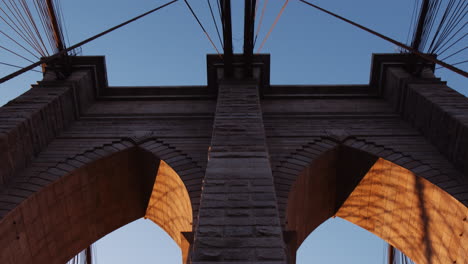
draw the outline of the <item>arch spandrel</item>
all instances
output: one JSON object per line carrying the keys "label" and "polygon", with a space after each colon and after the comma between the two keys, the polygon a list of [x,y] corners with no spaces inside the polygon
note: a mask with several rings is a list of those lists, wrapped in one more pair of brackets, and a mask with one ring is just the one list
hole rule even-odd
{"label": "arch spandrel", "polygon": [[[163,182],[164,177],[161,171],[169,171],[173,181],[180,188],[185,187],[180,178],[173,179],[179,176],[166,163],[161,161],[153,154],[138,147],[130,147],[125,149],[95,160],[70,172],[32,195],[22,202],[5,216],[0,222],[0,245],[3,246],[0,252],[0,263],[64,263],[90,244],[109,233],[139,218],[144,217],[149,210],[148,205],[171,208],[175,211],[182,208],[179,213],[181,220],[165,222],[161,227],[173,237],[179,246],[183,243],[180,238],[180,232],[186,231],[192,219],[191,204],[186,188],[185,194],[176,198],[186,201],[174,203],[172,197],[166,198],[164,203],[149,202],[152,195],[155,191],[164,193],[169,197],[167,189],[156,183]],[[159,176],[163,177],[159,181],[155,180]],[[159,170],[161,164],[164,169]],[[177,193],[183,193],[180,189]],[[178,232],[179,236],[174,235]]]}
{"label": "arch spandrel", "polygon": [[[384,159],[375,157],[372,161],[372,155],[349,147],[339,147],[324,153],[303,170],[291,188],[287,207],[285,229],[295,232],[295,239],[289,246],[292,255],[311,232],[330,217],[337,216],[347,220],[377,235],[399,249],[417,263],[465,263],[467,255],[468,211],[467,207],[443,190],[409,170]],[[367,159],[372,162],[363,162],[360,169],[355,166],[359,159]],[[354,164],[355,169],[351,170],[350,164]]]}

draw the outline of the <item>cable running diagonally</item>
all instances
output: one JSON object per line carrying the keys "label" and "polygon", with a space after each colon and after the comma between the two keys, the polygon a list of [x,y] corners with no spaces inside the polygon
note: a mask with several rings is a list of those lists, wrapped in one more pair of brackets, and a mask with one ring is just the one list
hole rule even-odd
{"label": "cable running diagonally", "polygon": [[[4,27],[0,30],[0,42],[3,44],[1,48],[9,53],[33,63],[41,57],[47,57],[65,48],[65,42],[63,34],[63,15],[60,6],[60,0],[0,0],[0,20],[4,23]],[[14,65],[14,64],[6,62],[8,64]]]}
{"label": "cable running diagonally", "polygon": [[466,46],[462,48],[443,58],[440,60],[445,60],[454,56],[468,49],[468,46]]}
{"label": "cable running diagonally", "polygon": [[218,38],[220,42],[221,47],[224,47],[223,41],[222,41],[218,26],[218,25],[215,18],[210,1],[211,0],[207,0],[207,1],[211,15],[211,16],[213,20],[218,37]]}
{"label": "cable running diagonally", "polygon": [[188,0],[184,0],[184,1],[192,14],[196,20],[202,30],[205,34],[208,39],[214,48],[216,50],[217,54],[221,56],[219,51],[216,46],[212,40],[210,36],[202,24],[198,17],[195,13],[191,6],[188,2]]}
{"label": "cable running diagonally", "polygon": [[439,52],[438,51],[438,55],[440,55],[444,53],[449,49],[451,48],[465,38],[468,34],[468,33],[465,33],[465,34],[455,41],[449,46],[443,50]]}
{"label": "cable running diagonally", "polygon": [[254,39],[254,46],[255,46],[262,24],[265,12],[268,2],[268,0],[264,0],[263,6],[260,17],[257,27]]}
{"label": "cable running diagonally", "polygon": [[0,34],[4,35],[6,37],[14,43],[16,44],[30,54],[36,58],[39,59],[39,57],[32,52],[21,44],[6,33],[4,31],[0,30]]}
{"label": "cable running diagonally", "polygon": [[440,57],[444,54],[442,61],[458,61],[466,59],[468,56],[464,52],[467,50],[466,43],[463,45],[465,39],[468,34],[468,1],[464,0],[423,0],[419,10],[418,21],[418,28],[413,28],[412,47],[423,53],[431,54]]}
{"label": "cable running diagonally", "polygon": [[2,12],[4,16],[0,16],[0,20],[1,18],[7,26],[10,28],[22,39],[37,52],[40,53],[41,51],[36,44],[37,43],[32,43],[31,41],[26,34],[28,33],[23,31],[18,25],[12,17],[0,6],[0,11]]}
{"label": "cable running diagonally", "polygon": [[13,51],[1,45],[0,44],[0,48],[10,53],[19,57],[32,63],[33,63],[33,61]]}
{"label": "cable running diagonally", "polygon": [[111,32],[133,22],[142,18],[163,8],[172,4],[179,0],[172,0],[172,1],[157,7],[140,15],[126,21],[120,24],[106,30],[100,33],[82,41],[59,52],[52,55],[48,57],[45,57],[38,61],[24,68],[6,76],[0,79],[0,84],[13,78],[36,67],[41,65],[41,64],[49,62],[71,51],[80,47],[85,44],[90,42]]}
{"label": "cable running diagonally", "polygon": [[381,38],[394,44],[401,48],[406,50],[412,52],[418,56],[426,60],[440,65],[446,68],[463,76],[468,77],[468,72],[462,70],[449,64],[437,59],[432,56],[423,53],[414,48],[411,47],[395,40],[377,32],[361,25],[343,17],[336,14],[304,0],[298,0],[305,4],[321,11],[350,24]]}
{"label": "cable running diagonally", "polygon": [[[17,1],[10,0],[7,2],[4,0],[2,0],[2,6],[0,6],[0,10],[2,11],[1,18],[12,31],[11,37],[8,31],[3,35],[8,35],[9,40],[15,39],[15,36],[19,36],[24,42],[35,50],[38,54],[33,55],[36,57],[45,55],[44,51],[44,47],[39,43],[36,33],[33,33],[33,25],[30,24],[30,19],[25,18],[28,14],[25,8],[25,3],[21,2],[18,5]],[[17,40],[15,44],[21,47]]]}
{"label": "cable running diagonally", "polygon": [[289,2],[289,0],[286,0],[276,18],[275,19],[274,23],[273,23],[264,39],[263,40],[260,46],[257,51],[257,53],[260,53],[261,50],[269,37],[273,30],[280,18],[286,7]]}
{"label": "cable running diagonally", "polygon": [[[20,69],[24,67],[20,66],[19,66],[3,62],[0,62],[1,65],[3,65],[16,68],[20,68]],[[41,71],[36,70],[32,69],[34,70],[30,70],[36,72],[41,73]]]}

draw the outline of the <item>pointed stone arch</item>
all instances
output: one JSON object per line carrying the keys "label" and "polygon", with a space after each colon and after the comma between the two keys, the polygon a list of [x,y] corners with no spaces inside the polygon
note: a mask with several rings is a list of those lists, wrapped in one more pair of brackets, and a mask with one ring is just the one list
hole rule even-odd
{"label": "pointed stone arch", "polygon": [[[185,184],[176,171],[152,151],[146,149],[126,140],[110,143],[68,158],[61,162],[38,173],[38,178],[47,177],[51,182],[44,181],[44,186],[35,190],[30,190],[23,199],[18,199],[17,204],[0,219],[0,263],[64,263],[87,246],[105,235],[141,217],[147,217],[162,227],[182,249],[184,262],[190,245],[180,232],[191,232],[193,217],[192,203]],[[14,182],[7,191],[2,192],[2,200],[13,197],[21,182]],[[172,148],[172,152],[178,152]]]}
{"label": "pointed stone arch", "polygon": [[[468,208],[454,197],[432,183],[408,169],[372,154],[372,151],[365,151],[345,144],[341,144],[322,153],[300,172],[289,193],[285,215],[285,226],[290,239],[288,245],[292,261],[295,261],[295,253],[299,246],[313,230],[330,217],[339,216],[377,235],[399,249],[417,263],[464,263],[468,254],[467,242],[468,224]],[[420,164],[412,168],[417,170],[426,164]],[[388,150],[380,146],[388,155],[394,155]],[[404,161],[409,164],[414,161]],[[367,150],[371,149],[368,145]]]}
{"label": "pointed stone arch", "polygon": [[168,164],[180,178],[185,186],[191,202],[192,213],[193,217],[192,222],[196,225],[202,186],[204,174],[204,168],[194,161],[193,161],[191,157],[179,150],[162,141],[152,138],[150,138],[142,142],[137,143],[140,148],[152,153]]}
{"label": "pointed stone arch", "polygon": [[336,213],[336,215],[361,227],[377,235],[404,253],[417,263],[466,263],[468,259],[468,239],[466,235],[468,231],[468,208],[453,197],[432,183],[408,170],[389,161],[379,158],[360,182]]}

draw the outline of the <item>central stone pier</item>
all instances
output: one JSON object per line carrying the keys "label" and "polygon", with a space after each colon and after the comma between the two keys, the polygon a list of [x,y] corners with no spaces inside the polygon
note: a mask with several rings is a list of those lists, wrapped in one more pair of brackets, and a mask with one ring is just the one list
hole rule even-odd
{"label": "central stone pier", "polygon": [[208,153],[208,162],[202,192],[198,222],[198,227],[194,241],[192,257],[193,263],[286,263],[285,246],[278,211],[272,173],[266,141],[260,102],[260,93],[262,72],[261,65],[254,65],[253,72],[248,73],[241,67],[235,68],[231,77],[225,77],[222,67],[215,67],[215,78],[217,82],[218,96],[211,145]]}

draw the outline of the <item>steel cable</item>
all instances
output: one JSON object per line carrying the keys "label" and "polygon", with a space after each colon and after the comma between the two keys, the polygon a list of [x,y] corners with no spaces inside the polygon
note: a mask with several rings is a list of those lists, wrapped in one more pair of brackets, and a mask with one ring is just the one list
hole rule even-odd
{"label": "steel cable", "polygon": [[222,40],[221,37],[217,23],[213,12],[212,7],[210,3],[210,0],[207,0],[207,1],[211,15],[215,26],[216,30],[221,46],[224,50],[224,45]]}
{"label": "steel cable", "polygon": [[187,0],[184,0],[184,1],[192,14],[198,23],[200,27],[205,34],[209,41],[212,45],[216,51],[219,56],[221,56],[220,52],[219,51],[214,43],[208,33],[205,29],[198,17],[195,13],[190,5]]}
{"label": "steel cable", "polygon": [[261,50],[272,32],[280,18],[286,7],[289,2],[289,0],[286,0],[276,18],[275,19],[274,23],[273,23],[264,39],[263,40],[260,46],[257,51],[257,53],[260,53]]}
{"label": "steel cable", "polygon": [[124,26],[150,14],[172,4],[179,0],[173,0],[153,9],[133,18],[126,21],[91,37],[86,39],[63,50],[48,57],[42,59],[28,66],[23,68],[0,79],[0,84],[11,79],[40,65],[43,63],[46,63],[58,58],[68,52],[77,48],[98,38],[111,32]]}

